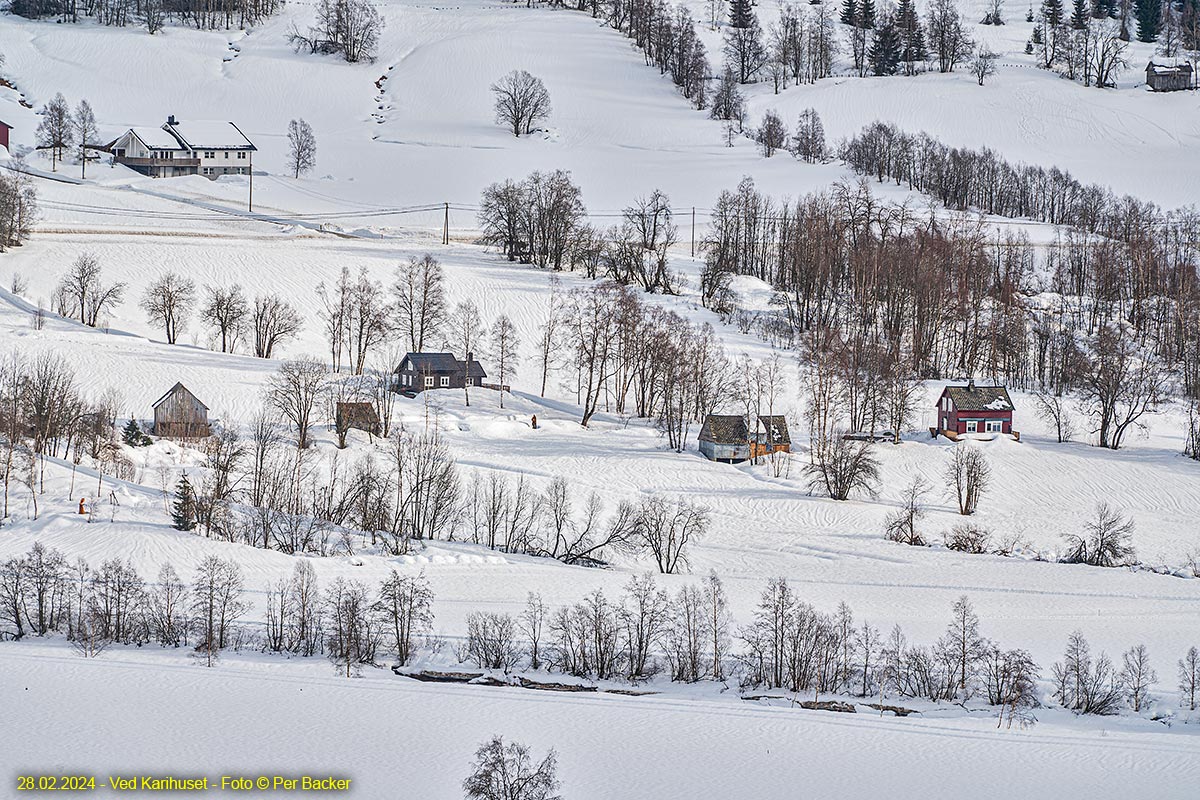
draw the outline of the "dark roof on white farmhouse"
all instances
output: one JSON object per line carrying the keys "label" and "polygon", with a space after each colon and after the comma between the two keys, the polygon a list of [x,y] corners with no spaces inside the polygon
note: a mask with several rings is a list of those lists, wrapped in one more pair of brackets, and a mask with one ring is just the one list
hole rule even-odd
{"label": "dark roof on white farmhouse", "polygon": [[[464,368],[464,362],[456,358],[453,353],[413,353],[409,352],[404,359],[411,362],[413,370],[419,373],[444,374],[457,374],[462,372]],[[472,359],[468,373],[468,377],[483,378],[488,377],[478,360]]]}
{"label": "dark roof on white farmhouse", "polygon": [[181,390],[188,395],[207,411],[208,407],[184,386],[181,382],[177,382],[174,386],[156,401],[152,404],[152,408],[156,408],[160,405],[172,395]]}
{"label": "dark roof on white farmhouse", "polygon": [[956,409],[960,411],[998,411],[1013,410],[1014,407],[1006,388],[1002,386],[983,386],[971,384],[966,386],[950,386],[946,387],[943,394],[949,396]]}

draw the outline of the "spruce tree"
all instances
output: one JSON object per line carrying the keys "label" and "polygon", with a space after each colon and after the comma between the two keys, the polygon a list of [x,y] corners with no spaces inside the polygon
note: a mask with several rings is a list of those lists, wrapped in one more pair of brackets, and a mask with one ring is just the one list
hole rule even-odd
{"label": "spruce tree", "polygon": [[856,0],[844,0],[840,17],[840,22],[847,25],[857,26],[858,22],[858,8]]}
{"label": "spruce tree", "polygon": [[896,73],[901,57],[901,46],[900,35],[892,21],[888,18],[876,29],[873,41],[868,52],[868,61],[875,76],[892,75]]}
{"label": "spruce tree", "polygon": [[1162,26],[1162,8],[1160,0],[1135,0],[1135,15],[1137,22],[1137,36],[1140,41],[1148,43],[1156,42]]}
{"label": "spruce tree", "polygon": [[1072,16],[1070,22],[1072,28],[1076,30],[1085,30],[1088,26],[1090,13],[1089,10],[1089,0],[1074,0]]}
{"label": "spruce tree", "polygon": [[731,27],[742,29],[748,28],[753,24],[754,14],[751,0],[730,0],[730,18],[729,23]]}
{"label": "spruce tree", "polygon": [[1056,27],[1062,24],[1064,17],[1064,13],[1062,0],[1043,0],[1041,11],[1043,17],[1050,26]]}
{"label": "spruce tree", "polygon": [[194,529],[196,524],[196,508],[194,491],[184,472],[177,485],[175,493],[175,501],[172,508],[172,515],[173,525],[177,530],[190,531]]}
{"label": "spruce tree", "polygon": [[859,15],[858,26],[864,29],[871,29],[875,28],[876,16],[876,10],[874,0],[859,0]]}
{"label": "spruce tree", "polygon": [[135,419],[131,418],[123,431],[123,441],[127,446],[134,447],[138,447],[143,445],[144,434],[142,432]]}

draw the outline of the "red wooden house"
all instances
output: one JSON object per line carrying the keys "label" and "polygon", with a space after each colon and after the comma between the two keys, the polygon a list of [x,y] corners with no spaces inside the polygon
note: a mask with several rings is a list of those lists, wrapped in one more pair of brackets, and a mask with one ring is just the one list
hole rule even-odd
{"label": "red wooden house", "polygon": [[0,147],[10,150],[9,133],[12,127],[0,120]]}
{"label": "red wooden house", "polygon": [[973,379],[965,386],[945,386],[937,404],[937,430],[954,435],[981,433],[1013,433],[1013,417],[1014,407],[1006,388],[1002,386],[978,386]]}

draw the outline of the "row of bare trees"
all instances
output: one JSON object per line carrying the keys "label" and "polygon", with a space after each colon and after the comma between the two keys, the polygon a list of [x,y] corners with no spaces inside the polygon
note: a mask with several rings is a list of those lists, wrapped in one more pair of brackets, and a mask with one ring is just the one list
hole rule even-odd
{"label": "row of bare trees", "polygon": [[81,0],[13,0],[10,6],[12,13],[33,19],[56,18],[59,23],[78,23],[81,17],[94,19],[103,25],[119,27],[143,24],[151,35],[157,32],[170,20],[202,30],[246,28],[264,21],[276,12],[281,4],[278,0]]}
{"label": "row of bare trees", "polygon": [[[768,581],[749,624],[736,629],[722,581],[712,572],[699,583],[681,586],[674,595],[659,587],[651,574],[632,576],[616,602],[597,589],[577,603],[552,610],[533,592],[520,615],[476,611],[467,618],[467,637],[457,651],[458,660],[506,672],[523,665],[587,678],[641,681],[666,671],[675,682],[736,679],[744,687],[782,688],[797,693],[914,697],[938,702],[983,699],[998,710],[999,724],[1028,723],[1041,700],[1038,667],[1026,650],[1005,650],[982,635],[979,617],[965,595],[954,603],[946,631],[932,646],[912,645],[898,625],[885,637],[842,602],[834,613],[821,612],[803,600],[784,578]],[[209,555],[198,564],[190,581],[184,582],[170,564],[162,564],[155,581],[146,581],[129,561],[110,560],[95,569],[36,542],[27,554],[0,562],[0,621],[15,638],[64,632],[83,655],[94,656],[112,643],[191,647],[211,666],[222,649],[252,647],[310,657],[323,651],[345,675],[385,654],[403,666],[423,648],[439,649],[431,639],[434,594],[425,576],[391,572],[374,591],[361,582],[337,578],[322,590],[311,563],[297,562],[291,576],[267,586],[261,634],[249,631],[242,622],[248,609],[244,579],[238,564]],[[1071,635],[1062,661],[1052,665],[1051,694],[1062,707],[1080,714],[1140,713],[1148,706],[1158,678],[1145,645],[1129,648],[1118,667],[1103,652],[1096,657],[1079,631]],[[1180,704],[1194,711],[1200,698],[1200,654],[1193,646],[1178,663]]]}

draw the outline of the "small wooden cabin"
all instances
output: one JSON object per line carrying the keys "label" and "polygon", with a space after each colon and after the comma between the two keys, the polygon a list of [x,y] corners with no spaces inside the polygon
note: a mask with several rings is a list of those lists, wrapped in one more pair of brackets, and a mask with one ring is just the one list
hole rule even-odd
{"label": "small wooden cabin", "polygon": [[1163,92],[1193,89],[1193,65],[1185,59],[1154,58],[1149,61],[1146,68],[1146,85],[1151,91]]}
{"label": "small wooden cabin", "polygon": [[8,150],[10,149],[10,136],[11,126],[0,120],[0,146]]}
{"label": "small wooden cabin", "polygon": [[466,361],[460,360],[452,353],[413,353],[409,352],[396,369],[396,391],[415,394],[428,389],[464,389],[464,382],[470,386],[479,386],[487,375],[472,353],[467,353]]}
{"label": "small wooden cabin", "polygon": [[374,436],[379,436],[381,429],[381,422],[375,406],[369,402],[337,402],[335,412],[335,429],[340,432],[356,429],[366,432]]}
{"label": "small wooden cabin", "polygon": [[790,452],[790,434],[785,417],[781,415],[761,416],[750,418],[743,415],[714,415],[706,417],[699,436],[699,450],[710,460],[729,463],[736,463],[778,452]]}
{"label": "small wooden cabin", "polygon": [[177,382],[173,387],[153,404],[154,418],[153,432],[155,436],[180,439],[196,439],[208,437],[212,433],[208,418],[208,407],[181,383]]}
{"label": "small wooden cabin", "polygon": [[972,379],[964,386],[946,386],[939,398],[936,410],[938,422],[937,430],[955,435],[982,433],[999,433],[1012,434],[1014,407],[1006,388],[1002,386],[979,386]]}

